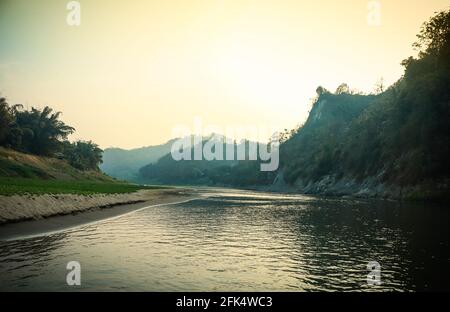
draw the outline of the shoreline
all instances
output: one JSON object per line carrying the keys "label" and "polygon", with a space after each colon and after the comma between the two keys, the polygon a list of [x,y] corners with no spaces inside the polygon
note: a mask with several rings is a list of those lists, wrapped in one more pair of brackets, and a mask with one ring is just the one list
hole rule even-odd
{"label": "shoreline", "polygon": [[[133,202],[127,201],[114,203],[106,205],[99,205],[76,210],[68,210],[58,214],[42,215],[30,218],[15,219],[0,223],[0,241],[22,239],[45,235],[66,230],[71,228],[104,221],[109,219],[118,217],[144,209],[164,205],[176,204],[193,200],[199,197],[194,191],[186,189],[170,189],[168,190],[149,190],[144,194],[137,192],[144,199],[140,199]],[[65,199],[60,194],[55,201],[59,202]],[[2,208],[0,198],[0,213]],[[35,210],[39,211],[39,206]],[[133,192],[131,195],[136,196]]]}

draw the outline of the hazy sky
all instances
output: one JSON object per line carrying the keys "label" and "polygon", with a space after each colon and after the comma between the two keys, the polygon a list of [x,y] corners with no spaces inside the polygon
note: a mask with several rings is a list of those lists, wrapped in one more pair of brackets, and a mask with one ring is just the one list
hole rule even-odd
{"label": "hazy sky", "polygon": [[201,117],[204,124],[223,126],[246,125],[292,127],[306,119],[316,87],[320,85],[332,90],[345,81],[353,88],[369,92],[381,76],[389,84],[395,82],[403,73],[400,62],[414,52],[411,46],[422,23],[437,11],[450,7],[450,0],[381,0],[381,26],[370,26],[367,21],[369,0],[205,0],[201,1],[181,0],[138,1],[88,0],[81,1],[81,26],[68,26],[66,0],[0,0],[0,93],[11,102],[40,107],[47,105],[63,112],[62,120],[78,129],[72,139],[91,139],[103,147],[116,146],[128,148],[161,143],[171,138],[173,128],[181,124],[192,127],[195,116]]}

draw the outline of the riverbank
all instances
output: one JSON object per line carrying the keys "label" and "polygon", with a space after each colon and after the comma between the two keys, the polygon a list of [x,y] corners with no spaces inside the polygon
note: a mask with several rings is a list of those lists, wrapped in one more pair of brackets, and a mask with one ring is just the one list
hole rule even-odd
{"label": "riverbank", "polygon": [[87,195],[65,194],[53,195],[49,194],[43,195],[24,195],[0,196],[0,239],[22,236],[34,235],[41,232],[49,232],[117,216],[153,205],[160,205],[185,201],[196,198],[195,192],[191,190],[182,188],[173,188],[169,189],[161,189],[141,190],[137,192],[126,194],[99,194]]}
{"label": "riverbank", "polygon": [[448,200],[450,195],[450,180],[446,179],[442,180],[422,181],[414,185],[401,185],[382,183],[380,176],[371,177],[361,180],[346,177],[338,178],[332,175],[326,176],[317,181],[306,181],[299,179],[293,184],[287,184],[284,179],[283,174],[279,172],[273,184],[265,187],[255,187],[254,189],[263,191],[291,193],[310,195],[359,198],[372,199],[384,199],[406,201],[439,201]]}

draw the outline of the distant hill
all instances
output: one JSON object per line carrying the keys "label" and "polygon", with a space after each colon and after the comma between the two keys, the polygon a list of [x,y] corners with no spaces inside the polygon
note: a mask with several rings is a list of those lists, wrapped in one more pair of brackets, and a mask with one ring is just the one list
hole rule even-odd
{"label": "distant hill", "polygon": [[[250,143],[257,143],[249,141],[243,141],[239,143],[232,144],[222,143],[223,153],[223,160],[215,160],[209,161],[204,159],[200,160],[194,160],[193,148],[189,148],[189,152],[192,160],[182,160],[178,161],[174,160],[171,154],[167,154],[155,163],[148,164],[140,169],[139,174],[139,181],[155,184],[160,183],[164,184],[193,185],[212,185],[216,186],[229,185],[241,186],[255,183],[260,177],[259,173],[259,161],[239,161],[237,155],[238,152],[242,147],[245,151],[246,159],[248,159]],[[234,149],[234,155],[233,160],[226,160],[226,149]],[[201,139],[203,147],[207,142],[215,142],[212,136]],[[220,142],[228,142],[225,137],[220,136]],[[269,181],[265,180],[266,184]]]}
{"label": "distant hill", "polygon": [[171,140],[164,144],[127,150],[118,148],[108,148],[104,150],[103,157],[103,162],[100,166],[100,169],[107,174],[113,177],[124,180],[136,182],[139,179],[138,174],[140,168],[151,163],[155,163],[159,159],[170,152],[174,140]]}

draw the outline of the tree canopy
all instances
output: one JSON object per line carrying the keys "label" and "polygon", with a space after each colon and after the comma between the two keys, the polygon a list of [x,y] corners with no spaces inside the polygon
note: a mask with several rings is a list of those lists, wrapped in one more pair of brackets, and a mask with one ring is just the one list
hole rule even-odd
{"label": "tree canopy", "polygon": [[80,141],[72,143],[67,140],[69,135],[75,132],[74,128],[64,123],[60,118],[62,112],[54,112],[53,109],[47,106],[42,109],[33,107],[29,110],[24,109],[23,105],[16,105],[10,106],[7,102],[5,98],[0,98],[0,146],[11,148],[23,152],[37,155],[64,158],[74,167],[81,170],[99,170],[98,166],[102,161],[102,150],[94,143],[90,141]]}
{"label": "tree canopy", "polygon": [[418,48],[422,57],[428,54],[437,55],[441,55],[445,53],[448,57],[449,50],[450,38],[450,10],[442,11],[443,12],[438,13],[428,21],[424,23],[418,35],[417,34],[418,40],[414,45],[414,47]]}

